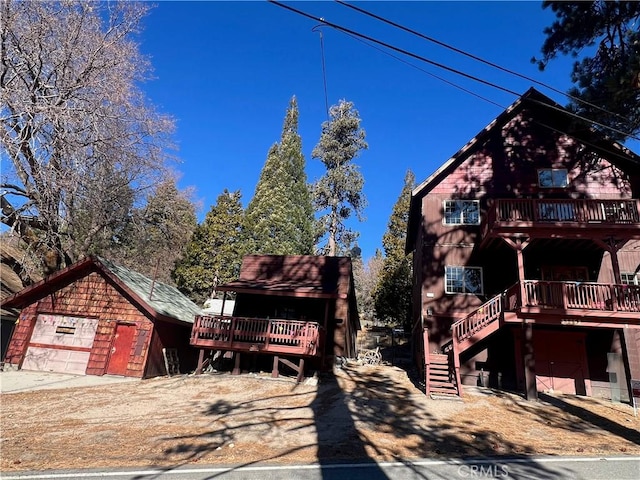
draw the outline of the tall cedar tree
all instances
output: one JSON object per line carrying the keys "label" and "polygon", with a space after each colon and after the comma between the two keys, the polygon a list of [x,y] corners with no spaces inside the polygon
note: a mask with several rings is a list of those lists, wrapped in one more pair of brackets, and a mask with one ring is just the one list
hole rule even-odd
{"label": "tall cedar tree", "polygon": [[66,2],[4,1],[0,3],[0,92],[0,146],[3,156],[0,204],[2,223],[19,235],[27,248],[39,261],[45,275],[70,264],[82,255],[90,252],[94,242],[100,243],[118,223],[126,222],[132,205],[141,203],[147,190],[164,177],[173,120],[159,113],[147,100],[140,87],[151,71],[149,61],[140,51],[134,38],[150,6],[142,2],[97,2],[82,0],[71,0]]}
{"label": "tall cedar tree", "polygon": [[[636,136],[640,130],[640,1],[610,1],[598,0],[580,2],[550,1],[543,2],[543,8],[551,8],[557,17],[552,25],[543,30],[547,37],[542,48],[543,57],[539,60],[534,59],[542,70],[553,59],[559,55],[569,55],[583,58],[574,63],[571,79],[576,86],[567,93],[579,100],[572,99],[568,107],[583,116],[618,130],[602,129],[605,134],[620,141],[631,135]],[[592,56],[583,55],[585,51],[593,52]],[[595,45],[595,51],[591,47]]]}
{"label": "tall cedar tree", "polygon": [[312,254],[314,242],[313,229],[313,209],[305,171],[305,161],[302,151],[302,142],[298,130],[298,106],[295,96],[290,100],[284,121],[280,142],[273,145],[270,149],[253,197],[247,208],[245,222],[247,236],[251,242],[251,253],[258,253],[284,255],[301,254]]}
{"label": "tall cedar tree", "polygon": [[363,193],[364,178],[353,160],[358,157],[361,151],[368,148],[365,131],[360,127],[361,119],[352,102],[341,100],[338,104],[331,107],[329,112],[330,120],[323,123],[320,139],[312,152],[312,158],[321,160],[327,171],[313,186],[314,206],[318,212],[327,212],[320,216],[317,226],[318,244],[326,237],[326,244],[318,248],[319,252],[332,256],[348,253],[359,234],[346,227],[345,222],[355,213],[358,220],[363,221],[363,211],[366,205],[366,199]]}
{"label": "tall cedar tree", "polygon": [[173,273],[173,278],[179,289],[196,303],[201,304],[211,296],[215,285],[227,282],[238,278],[242,257],[246,252],[246,244],[243,237],[242,229],[244,218],[240,191],[231,193],[225,189],[223,193],[218,196],[216,203],[207,214],[202,224],[198,225],[191,239],[186,248],[184,258],[180,260]]}
{"label": "tall cedar tree", "polygon": [[412,255],[406,255],[405,251],[411,194],[415,184],[415,176],[409,169],[405,176],[403,188],[399,197],[393,208],[382,242],[385,253],[385,257],[375,294],[375,305],[377,317],[389,323],[401,324],[408,330],[411,326],[412,261]]}

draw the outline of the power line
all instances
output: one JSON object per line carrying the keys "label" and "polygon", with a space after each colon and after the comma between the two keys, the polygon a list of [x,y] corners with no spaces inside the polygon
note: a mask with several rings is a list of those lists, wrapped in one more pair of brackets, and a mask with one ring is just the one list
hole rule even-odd
{"label": "power line", "polygon": [[324,89],[325,105],[327,117],[327,121],[329,121],[329,107],[328,103],[327,82],[326,76],[325,57],[324,50],[323,33],[321,29],[322,25],[317,25],[312,28],[312,31],[318,31],[320,36],[321,57],[323,80]]}
{"label": "power line", "polygon": [[[324,19],[310,14],[275,0],[268,0],[268,2],[302,16],[322,23],[339,31],[368,41],[385,47],[389,49],[445,70],[513,95],[519,99],[520,93],[514,91],[509,89],[454,68],[448,66],[392,45],[369,36],[327,21]],[[640,138],[628,133],[598,122],[589,119],[567,110],[563,110],[564,113],[578,119],[601,127],[617,133],[629,138],[640,140]]]}
{"label": "power line", "polygon": [[319,17],[314,16],[305,12],[275,0],[267,0],[280,7],[291,11],[307,18],[320,22],[337,30],[361,38],[416,59],[475,81],[492,87],[518,97],[519,93],[488,81],[456,69],[405,50],[387,43],[381,41],[369,36],[327,21]]}
{"label": "power line", "polygon": [[562,95],[576,102],[584,104],[610,115],[613,115],[625,120],[629,120],[617,113],[609,111],[599,106],[560,90],[543,82],[528,76],[512,70],[448,44],[392,21],[386,18],[373,13],[354,5],[352,5],[342,0],[335,0],[336,3],[351,9],[409,33],[428,41],[482,63],[504,72],[526,80],[546,88],[554,92]]}
{"label": "power line", "polygon": [[468,94],[478,98],[500,108],[505,109],[506,107],[483,96],[461,86],[455,83],[417,66],[416,65],[405,60],[363,40],[345,32],[345,34],[369,47],[374,49],[388,56],[417,70],[443,82]]}

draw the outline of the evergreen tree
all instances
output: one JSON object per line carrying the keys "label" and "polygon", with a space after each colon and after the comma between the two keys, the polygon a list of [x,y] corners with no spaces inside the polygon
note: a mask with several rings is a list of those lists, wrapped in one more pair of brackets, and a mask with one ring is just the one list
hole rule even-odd
{"label": "evergreen tree", "polygon": [[174,178],[170,178],[157,185],[153,192],[147,196],[145,205],[134,209],[124,229],[116,233],[110,247],[101,253],[114,261],[150,277],[166,283],[172,283],[171,274],[183,252],[197,225],[194,203],[190,200],[191,190],[179,191]]}
{"label": "evergreen tree", "polygon": [[303,155],[301,138],[298,133],[298,108],[296,98],[290,100],[284,121],[280,142],[275,144],[270,148],[253,197],[247,208],[245,228],[252,247],[251,253],[280,254],[312,254],[314,240],[313,231],[313,209],[305,172],[305,160]]}
{"label": "evergreen tree", "polygon": [[246,245],[242,235],[243,215],[243,210],[241,202],[241,193],[237,191],[232,193],[225,189],[223,193],[218,196],[216,203],[207,214],[202,224],[198,226],[186,248],[185,255],[178,263],[173,273],[173,277],[179,289],[196,303],[202,304],[212,293],[215,285],[227,282],[238,278],[242,257],[246,252]]}
{"label": "evergreen tree", "polygon": [[411,194],[415,184],[415,176],[409,169],[405,176],[403,189],[393,208],[382,243],[385,253],[385,257],[381,273],[375,294],[375,305],[377,317],[390,323],[401,324],[408,330],[411,326],[412,261],[412,255],[406,255],[405,251]]}
{"label": "evergreen tree", "polygon": [[640,133],[640,25],[640,3],[636,1],[615,1],[596,0],[580,2],[543,1],[543,8],[551,8],[557,18],[544,32],[547,36],[542,48],[543,58],[536,60],[540,69],[544,69],[550,60],[560,55],[570,55],[580,59],[574,63],[571,79],[576,86],[567,92],[573,97],[568,108],[588,118],[618,130],[603,129],[603,133],[613,138],[620,139]]}
{"label": "evergreen tree", "polygon": [[321,252],[332,256],[349,252],[352,243],[357,239],[357,233],[346,227],[345,222],[355,213],[359,221],[364,220],[362,215],[366,202],[362,189],[364,184],[364,178],[353,160],[359,156],[361,150],[368,148],[365,138],[365,132],[360,126],[361,120],[352,102],[341,100],[338,104],[331,107],[329,112],[330,120],[323,123],[320,140],[312,152],[312,158],[321,160],[326,168],[326,173],[313,186],[314,205],[319,212],[327,211],[319,218],[317,236],[320,242],[326,236],[326,245],[319,248]]}

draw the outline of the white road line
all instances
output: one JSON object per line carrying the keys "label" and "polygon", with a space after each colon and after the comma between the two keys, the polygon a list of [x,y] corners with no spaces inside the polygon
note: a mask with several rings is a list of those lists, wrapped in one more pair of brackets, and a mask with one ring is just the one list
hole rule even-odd
{"label": "white road line", "polygon": [[456,459],[442,460],[430,460],[399,462],[364,463],[342,464],[326,464],[270,466],[244,466],[210,468],[165,470],[159,469],[103,472],[30,474],[0,475],[1,480],[31,480],[69,478],[89,478],[160,475],[208,474],[227,473],[239,470],[250,472],[269,471],[309,470],[321,468],[326,469],[343,469],[393,467],[401,467],[409,465],[422,466],[496,464],[551,463],[572,462],[629,461],[640,462],[640,456],[636,457],[572,457],[490,458],[477,458],[465,460]]}

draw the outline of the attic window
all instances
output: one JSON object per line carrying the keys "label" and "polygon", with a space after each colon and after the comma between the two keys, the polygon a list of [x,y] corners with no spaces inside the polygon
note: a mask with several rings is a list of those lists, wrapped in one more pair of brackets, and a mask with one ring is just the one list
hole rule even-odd
{"label": "attic window", "polygon": [[542,188],[564,188],[568,186],[568,173],[567,169],[538,169],[538,185]]}
{"label": "attic window", "polygon": [[479,200],[445,200],[443,206],[444,214],[443,223],[446,225],[478,225],[480,222]]}

